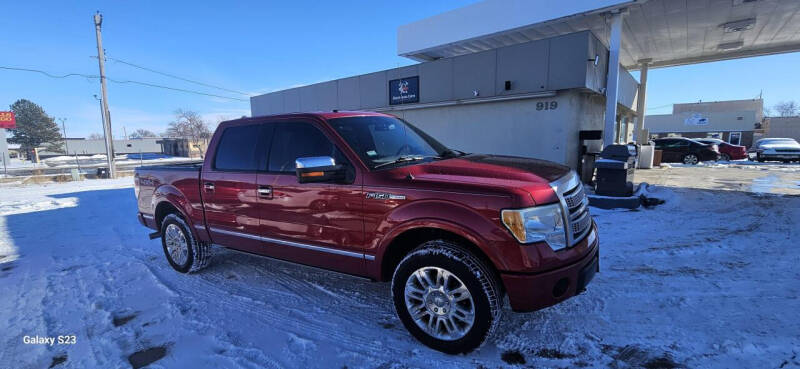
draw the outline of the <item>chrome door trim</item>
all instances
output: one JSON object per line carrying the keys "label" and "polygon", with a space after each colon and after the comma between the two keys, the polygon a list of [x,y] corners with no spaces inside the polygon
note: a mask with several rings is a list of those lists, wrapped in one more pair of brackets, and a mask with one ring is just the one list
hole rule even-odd
{"label": "chrome door trim", "polygon": [[355,252],[336,249],[320,246],[291,241],[289,241],[272,238],[246,233],[239,232],[220,229],[219,228],[209,227],[210,231],[229,235],[247,238],[266,242],[270,242],[287,246],[334,254],[351,257],[360,258],[367,260],[374,260],[375,256]]}

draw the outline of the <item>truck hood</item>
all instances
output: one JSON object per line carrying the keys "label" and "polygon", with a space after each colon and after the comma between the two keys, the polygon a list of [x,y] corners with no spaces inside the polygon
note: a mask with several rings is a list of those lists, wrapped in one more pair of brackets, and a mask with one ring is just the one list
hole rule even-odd
{"label": "truck hood", "polygon": [[[413,183],[425,188],[442,190],[499,193],[522,195],[540,204],[557,201],[550,183],[565,176],[570,172],[570,168],[553,162],[543,160],[519,157],[494,155],[471,154],[466,156],[403,167],[392,170],[396,175],[402,174]],[[529,201],[520,200],[525,203]]]}

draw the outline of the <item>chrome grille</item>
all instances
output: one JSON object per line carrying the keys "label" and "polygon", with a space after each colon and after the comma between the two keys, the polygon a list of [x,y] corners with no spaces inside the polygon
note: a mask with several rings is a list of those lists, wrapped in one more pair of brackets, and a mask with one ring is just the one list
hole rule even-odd
{"label": "chrome grille", "polygon": [[573,239],[577,241],[581,239],[579,238],[590,228],[591,224],[591,217],[587,209],[576,219],[570,222],[570,227],[573,234]]}
{"label": "chrome grille", "polygon": [[591,229],[592,219],[588,209],[588,199],[585,193],[584,188],[576,173],[572,172],[563,178],[551,184],[562,201],[562,205],[566,213],[565,216],[568,226],[566,232],[568,237],[569,243],[568,247],[573,246],[584,238]]}
{"label": "chrome grille", "polygon": [[575,208],[583,203],[585,196],[583,185],[579,183],[574,189],[564,194],[564,198],[568,208],[571,212]]}

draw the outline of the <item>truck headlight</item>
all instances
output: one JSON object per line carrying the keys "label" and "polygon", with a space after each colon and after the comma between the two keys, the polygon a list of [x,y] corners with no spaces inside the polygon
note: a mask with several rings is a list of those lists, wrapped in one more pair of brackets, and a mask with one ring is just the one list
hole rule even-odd
{"label": "truck headlight", "polygon": [[501,217],[504,224],[520,243],[547,242],[553,250],[559,250],[567,246],[566,237],[564,226],[563,214],[559,204],[553,204],[549,205],[521,209],[505,210],[501,210]]}

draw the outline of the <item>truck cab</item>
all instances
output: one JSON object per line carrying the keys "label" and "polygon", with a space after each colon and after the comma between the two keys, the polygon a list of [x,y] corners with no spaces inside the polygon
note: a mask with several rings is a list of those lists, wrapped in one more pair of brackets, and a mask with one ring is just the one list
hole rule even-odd
{"label": "truck cab", "polygon": [[532,311],[556,304],[582,292],[599,268],[599,242],[583,187],[574,171],[562,165],[537,159],[468,153],[450,149],[415,126],[393,116],[368,112],[330,112],[246,118],[221,123],[214,135],[202,165],[137,168],[135,178],[139,221],[153,230],[152,237],[161,237],[166,259],[179,272],[197,271],[209,263],[212,245],[393,283],[392,297],[398,315],[411,334],[430,347],[449,353],[469,352],[482,344],[498,325],[506,295],[513,311]]}

